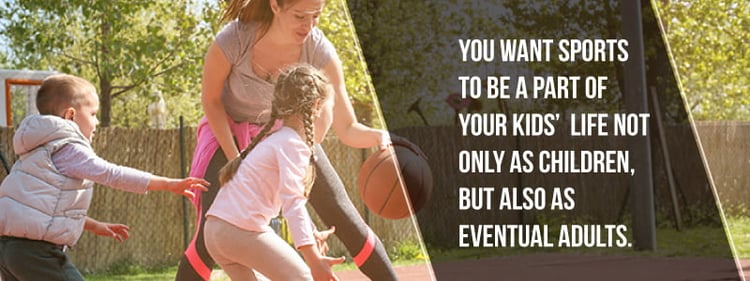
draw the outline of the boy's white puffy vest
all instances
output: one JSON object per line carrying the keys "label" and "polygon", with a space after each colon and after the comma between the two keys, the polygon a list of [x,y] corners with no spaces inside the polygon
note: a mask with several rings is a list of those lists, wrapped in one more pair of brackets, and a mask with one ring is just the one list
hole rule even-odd
{"label": "boy's white puffy vest", "polygon": [[71,178],[61,175],[52,162],[51,155],[65,145],[73,143],[84,145],[91,149],[89,141],[84,137],[75,123],[56,116],[44,115],[32,115],[22,121],[15,133],[13,141],[15,153],[19,156],[10,173],[0,185],[0,235],[47,241],[59,245],[74,245],[81,236],[86,216],[93,194],[93,181]]}

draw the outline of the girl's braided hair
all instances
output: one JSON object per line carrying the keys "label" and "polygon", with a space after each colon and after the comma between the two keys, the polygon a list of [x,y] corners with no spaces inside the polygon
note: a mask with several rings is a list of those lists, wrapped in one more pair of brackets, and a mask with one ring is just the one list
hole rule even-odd
{"label": "girl's braided hair", "polygon": [[[257,144],[267,135],[275,124],[277,120],[297,114],[301,115],[304,126],[305,140],[313,154],[314,136],[314,126],[315,114],[324,100],[328,97],[329,93],[328,79],[317,69],[307,64],[297,64],[280,73],[275,86],[270,119],[246,149],[241,152],[240,156],[227,163],[219,172],[219,181],[222,186],[232,178],[238,169],[242,161]],[[309,169],[305,178],[306,196],[314,180],[314,166],[312,162],[314,158],[311,153]]]}

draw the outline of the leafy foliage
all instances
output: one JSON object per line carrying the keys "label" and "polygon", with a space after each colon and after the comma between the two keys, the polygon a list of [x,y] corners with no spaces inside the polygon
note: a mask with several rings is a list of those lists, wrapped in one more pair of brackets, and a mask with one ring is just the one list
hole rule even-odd
{"label": "leafy foliage", "polygon": [[377,110],[375,96],[364,59],[361,52],[361,47],[355,33],[353,24],[351,20],[345,0],[328,0],[319,23],[319,27],[336,48],[342,63],[347,90],[360,122],[367,124],[372,124],[376,119]]}
{"label": "leafy foliage", "polygon": [[3,69],[8,68],[7,63],[7,55],[5,53],[1,52],[0,53],[0,69]]}
{"label": "leafy foliage", "polygon": [[695,118],[702,120],[750,120],[750,96],[748,90],[750,83],[748,69],[750,69],[750,31],[750,4],[744,1],[713,0],[697,1],[673,0],[671,1],[656,1],[671,52],[690,108]]}
{"label": "leafy foliage", "polygon": [[483,62],[462,62],[458,40],[462,39],[547,38],[616,38],[619,31],[619,15],[615,1],[585,1],[586,5],[508,0],[501,3],[489,1],[444,1],[422,2],[385,0],[369,1],[350,0],[349,4],[364,48],[364,53],[383,107],[389,124],[398,127],[422,124],[418,116],[408,111],[415,100],[421,99],[421,109],[431,125],[445,124],[453,121],[446,99],[451,95],[462,91],[457,77],[461,75],[493,76],[560,75],[607,75],[611,83],[608,98],[594,104],[587,100],[573,100],[565,102],[547,103],[543,101],[488,99],[475,101],[476,111],[495,112],[530,112],[562,110],[582,105],[595,106],[595,110],[617,110],[616,105],[621,99],[618,82],[619,69],[612,64],[539,62],[535,63]]}
{"label": "leafy foliage", "polygon": [[456,69],[455,54],[445,54],[453,50],[451,46],[454,42],[445,40],[447,34],[453,34],[458,26],[450,23],[460,15],[451,12],[439,13],[445,7],[431,2],[385,0],[371,1],[349,0],[348,4],[357,29],[357,34],[362,43],[363,53],[388,124],[392,128],[402,127],[413,123],[420,124],[419,117],[408,110],[411,104],[421,98],[420,108],[434,124],[448,121],[439,119],[439,113],[447,109],[444,99],[449,93]]}
{"label": "leafy foliage", "polygon": [[[100,118],[103,126],[143,127],[148,125],[147,105],[156,101],[155,91],[162,91],[170,114],[167,121],[170,127],[176,127],[179,116],[184,116],[187,124],[196,124],[202,113],[200,102],[200,82],[204,54],[219,28],[219,19],[224,1],[204,1],[194,0],[164,1],[125,0],[109,1],[82,0],[62,1],[29,0],[31,1],[7,1],[0,11],[0,18],[11,20],[0,22],[0,28],[9,48],[9,54],[0,53],[0,59],[8,55],[9,68],[51,70],[78,75],[98,84],[102,108]],[[328,1],[319,26],[336,47],[343,64],[347,88],[361,122],[369,124],[375,112],[373,91],[344,0]]]}
{"label": "leafy foliage", "polygon": [[[490,39],[517,38],[589,39],[593,38],[612,39],[622,38],[619,1],[601,1],[559,2],[507,0],[500,3],[489,1],[439,1],[425,2],[382,0],[349,0],[350,6],[374,82],[390,125],[397,127],[422,123],[414,114],[404,114],[415,99],[422,97],[421,107],[433,125],[448,123],[441,117],[446,116],[445,96],[460,90],[455,75],[507,75],[511,76],[530,75],[607,75],[609,83],[606,97],[600,101],[583,99],[548,102],[541,100],[481,100],[482,111],[546,112],[571,110],[602,111],[623,111],[623,69],[621,63],[561,63],[556,61],[533,63],[459,63],[458,38],[486,38]],[[688,103],[687,108],[699,119],[736,119],[747,120],[750,116],[750,98],[747,94],[750,60],[750,9],[748,3],[725,0],[696,1],[679,0],[654,1],[661,13],[661,19]],[[663,35],[655,19],[650,1],[642,1],[645,55],[648,90],[659,94],[661,107],[666,113],[667,122],[684,122],[687,118],[685,106],[673,80],[674,74],[665,50]]]}
{"label": "leafy foliage", "polygon": [[25,0],[6,2],[0,11],[0,18],[9,19],[0,23],[0,29],[9,49],[9,66],[18,69],[52,70],[81,76],[98,85],[101,104],[100,119],[102,126],[114,125],[132,127],[141,127],[148,124],[149,117],[146,113],[147,104],[157,99],[152,93],[158,90],[164,93],[170,115],[167,123],[174,127],[179,116],[184,115],[189,122],[196,122],[201,114],[199,103],[200,79],[203,55],[217,29],[218,7],[197,0],[165,1],[124,0],[108,1],[82,0],[61,1]]}
{"label": "leafy foliage", "polygon": [[[552,38],[557,40],[564,39],[615,39],[620,38],[620,13],[617,1],[584,1],[577,3],[571,3],[559,2],[544,4],[534,1],[509,0],[504,2],[504,6],[509,12],[498,19],[505,26],[512,26],[505,38]],[[562,100],[551,103],[540,100],[533,101],[534,107],[525,106],[526,110],[533,111],[556,111],[562,109],[577,109],[587,111],[619,111],[623,92],[618,79],[622,79],[622,69],[618,63],[604,63],[586,62],[580,59],[573,62],[561,62],[555,59],[546,62],[531,62],[526,65],[536,75],[577,76],[607,76],[609,84],[605,96],[600,100],[593,100],[581,98],[574,100]],[[578,93],[584,93],[583,83],[578,84]]]}

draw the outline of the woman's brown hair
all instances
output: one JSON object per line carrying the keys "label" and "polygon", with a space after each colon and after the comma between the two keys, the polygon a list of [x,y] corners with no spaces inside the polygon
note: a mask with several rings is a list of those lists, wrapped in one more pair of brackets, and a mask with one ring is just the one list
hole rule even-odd
{"label": "woman's brown hair", "polygon": [[[244,23],[254,22],[258,24],[258,33],[257,38],[262,38],[267,32],[273,20],[274,16],[270,3],[271,0],[231,0],[227,6],[221,19],[222,23],[236,19]],[[291,4],[299,0],[277,0],[278,5],[282,8]]]}

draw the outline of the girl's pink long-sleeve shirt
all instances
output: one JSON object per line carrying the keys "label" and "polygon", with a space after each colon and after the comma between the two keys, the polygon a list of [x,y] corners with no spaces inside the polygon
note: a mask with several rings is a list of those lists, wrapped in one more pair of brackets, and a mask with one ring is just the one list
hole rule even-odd
{"label": "girl's pink long-sleeve shirt", "polygon": [[280,211],[289,223],[292,238],[297,248],[315,243],[311,218],[305,207],[307,201],[303,180],[310,164],[311,149],[302,139],[299,134],[289,127],[283,127],[262,141],[252,150],[242,162],[237,172],[232,179],[221,187],[214,202],[206,215],[217,217],[245,230],[262,232],[273,231],[269,226],[270,220],[278,215]]}

